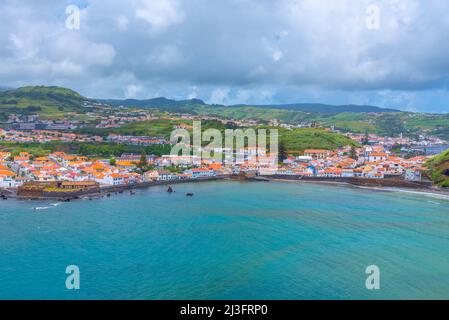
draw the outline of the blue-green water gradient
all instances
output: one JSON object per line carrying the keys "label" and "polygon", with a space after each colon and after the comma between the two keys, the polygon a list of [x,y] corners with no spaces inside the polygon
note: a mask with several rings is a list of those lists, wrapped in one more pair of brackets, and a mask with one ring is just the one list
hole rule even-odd
{"label": "blue-green water gradient", "polygon": [[[85,200],[61,203],[7,200],[0,202],[0,298],[5,299],[433,299],[449,299],[449,201],[443,198],[400,192],[380,192],[375,190],[304,183],[254,183],[229,181],[176,185],[174,194],[168,194],[165,187],[157,187],[91,201]],[[81,272],[81,289],[76,291],[67,291],[65,270],[68,265],[78,265]],[[381,290],[367,291],[365,268],[376,264],[381,270]],[[195,197],[185,197],[186,192],[195,192]]]}

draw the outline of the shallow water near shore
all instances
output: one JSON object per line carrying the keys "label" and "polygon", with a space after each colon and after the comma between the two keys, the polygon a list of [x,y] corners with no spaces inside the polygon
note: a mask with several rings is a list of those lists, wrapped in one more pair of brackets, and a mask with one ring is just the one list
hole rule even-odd
{"label": "shallow water near shore", "polygon": [[[421,194],[306,183],[216,181],[175,185],[173,195],[166,192],[167,186],[159,186],[107,198],[63,203],[8,200],[0,203],[0,298],[7,299],[449,299],[449,201],[443,197],[437,199]],[[381,290],[371,292],[365,288],[365,268],[376,264],[381,270]],[[67,265],[78,265],[81,272],[81,290],[69,292],[65,286]],[[187,192],[194,192],[194,197],[186,197]]]}

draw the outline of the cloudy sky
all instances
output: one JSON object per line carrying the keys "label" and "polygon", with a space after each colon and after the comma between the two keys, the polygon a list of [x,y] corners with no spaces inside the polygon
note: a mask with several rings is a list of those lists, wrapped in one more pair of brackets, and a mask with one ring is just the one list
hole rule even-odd
{"label": "cloudy sky", "polygon": [[[149,98],[163,96],[177,99],[200,98],[208,102],[225,104],[246,103],[260,104],[306,102],[371,104],[414,111],[449,112],[449,2],[445,0],[227,0],[220,1],[202,0],[39,0],[0,0],[0,86],[14,87],[32,84],[68,86],[91,98]],[[66,11],[69,5],[76,5],[80,10],[80,23],[78,29],[71,10]]]}

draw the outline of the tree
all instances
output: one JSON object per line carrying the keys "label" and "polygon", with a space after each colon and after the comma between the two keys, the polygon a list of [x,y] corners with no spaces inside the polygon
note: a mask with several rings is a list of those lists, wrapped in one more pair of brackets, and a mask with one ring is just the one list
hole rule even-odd
{"label": "tree", "polygon": [[288,158],[288,152],[284,142],[282,140],[279,144],[278,157],[279,162],[281,163],[286,159]]}
{"label": "tree", "polygon": [[113,166],[116,164],[116,159],[115,158],[111,158],[109,162],[110,165]]}
{"label": "tree", "polygon": [[357,152],[355,146],[352,146],[350,152],[350,158],[354,159],[355,161],[357,158]]}
{"label": "tree", "polygon": [[144,152],[141,156],[139,163],[137,165],[138,168],[143,170],[144,169],[146,168],[148,164],[147,161],[146,155]]}
{"label": "tree", "polygon": [[363,146],[364,145],[368,145],[369,143],[369,136],[368,132],[366,132],[364,137],[362,141]]}

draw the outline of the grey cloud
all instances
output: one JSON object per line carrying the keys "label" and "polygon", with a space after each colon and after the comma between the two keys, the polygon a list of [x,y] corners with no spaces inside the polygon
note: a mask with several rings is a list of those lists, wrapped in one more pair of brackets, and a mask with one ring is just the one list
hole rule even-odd
{"label": "grey cloud", "polygon": [[66,84],[88,95],[148,97],[157,94],[185,97],[191,95],[194,86],[196,96],[216,100],[233,102],[237,99],[260,102],[316,97],[309,92],[328,92],[329,99],[345,94],[349,97],[356,97],[358,91],[367,98],[379,96],[382,90],[397,91],[446,90],[449,76],[449,43],[446,39],[449,29],[449,20],[445,17],[449,9],[449,3],[437,0],[423,2],[415,0],[379,1],[381,27],[378,31],[365,28],[366,8],[372,1],[332,0],[240,0],[218,1],[196,0],[109,0],[83,1],[81,30],[67,30],[64,25],[66,3],[52,0],[38,1],[16,1],[7,0],[0,2],[0,82],[4,85],[18,85],[31,83]]}

